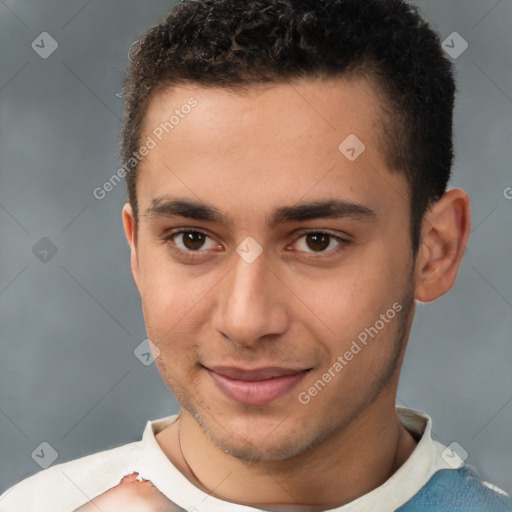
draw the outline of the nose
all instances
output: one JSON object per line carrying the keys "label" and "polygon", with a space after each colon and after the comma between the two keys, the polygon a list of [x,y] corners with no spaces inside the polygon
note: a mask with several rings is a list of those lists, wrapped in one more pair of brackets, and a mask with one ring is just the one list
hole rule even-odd
{"label": "nose", "polygon": [[250,264],[238,255],[234,255],[233,269],[222,281],[219,291],[220,295],[212,319],[212,327],[226,339],[239,346],[250,347],[254,346],[265,340],[273,340],[287,331],[290,321],[290,317],[286,300],[290,292],[274,270],[270,268],[264,252]]}

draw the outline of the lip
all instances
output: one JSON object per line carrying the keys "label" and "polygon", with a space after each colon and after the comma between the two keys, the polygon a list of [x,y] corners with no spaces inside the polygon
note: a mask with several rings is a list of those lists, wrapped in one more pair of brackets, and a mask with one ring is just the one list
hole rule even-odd
{"label": "lip", "polygon": [[249,370],[233,367],[217,367],[207,368],[205,367],[213,381],[222,392],[230,398],[240,403],[247,405],[264,405],[276,400],[291,390],[311,369],[289,369],[277,367],[269,367]]}

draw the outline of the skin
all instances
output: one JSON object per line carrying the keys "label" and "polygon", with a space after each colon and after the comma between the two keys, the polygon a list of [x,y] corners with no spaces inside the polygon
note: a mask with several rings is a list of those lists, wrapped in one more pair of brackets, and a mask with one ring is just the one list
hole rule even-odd
{"label": "skin", "polygon": [[[408,186],[400,174],[387,169],[377,144],[379,100],[371,86],[363,79],[322,81],[313,79],[253,88],[244,95],[221,88],[182,86],[164,91],[152,99],[145,119],[143,140],[193,95],[199,104],[141,161],[137,184],[138,224],[128,203],[121,214],[131,253],[131,268],[141,299],[148,336],[159,350],[156,363],[165,383],[181,403],[180,420],[156,435],[164,453],[194,484],[218,498],[243,504],[283,510],[321,510],[345,504],[381,485],[407,460],[417,443],[397,419],[395,401],[400,371],[414,313],[415,301],[430,302],[445,294],[454,284],[471,228],[469,198],[462,189],[450,189],[428,210],[421,233],[421,247],[414,259],[410,250]],[[215,365],[261,368],[267,365],[310,370],[292,390],[269,404],[255,407],[238,403],[222,393],[204,368]],[[377,214],[373,220],[347,217],[289,221],[269,229],[265,221],[274,209],[300,202],[341,198],[368,206]],[[306,405],[297,400],[300,392],[307,391],[350,347],[353,340],[398,301],[403,309]],[[172,196],[207,203],[232,220],[230,224],[149,213],[154,200]],[[353,132],[367,147],[355,161],[349,161],[337,148]],[[235,250],[250,235],[264,250],[256,260],[248,264]],[[328,232],[351,242],[340,244],[330,237],[321,251],[301,230]],[[187,243],[182,234],[165,239],[177,227],[204,231],[204,245]]]}
{"label": "skin", "polygon": [[138,474],[134,473],[124,477],[118,485],[76,510],[74,512],[116,512],[120,510],[124,512],[181,512],[182,510],[170,501],[162,494],[158,490],[150,481],[146,480],[140,481],[136,479]]}

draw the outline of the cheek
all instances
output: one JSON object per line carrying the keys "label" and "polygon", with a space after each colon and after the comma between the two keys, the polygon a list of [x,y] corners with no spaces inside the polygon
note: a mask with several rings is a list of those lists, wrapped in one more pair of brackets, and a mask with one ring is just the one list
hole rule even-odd
{"label": "cheek", "polygon": [[208,319],[206,311],[207,296],[214,284],[210,286],[206,283],[186,279],[181,277],[176,279],[159,279],[153,280],[141,288],[142,306],[145,320],[148,327],[157,331],[162,335],[167,333],[166,337],[173,337],[189,332],[194,331]]}
{"label": "cheek", "polygon": [[[402,300],[404,264],[393,260],[392,254],[386,253],[385,247],[369,247],[366,251],[360,253],[351,264],[340,267],[324,278],[310,282],[302,281],[298,293],[308,308],[303,310],[309,319],[310,328],[316,332],[319,339],[323,339],[330,347],[330,352],[343,353],[347,347],[362,332],[374,325],[393,305],[396,301]],[[384,328],[378,330],[384,334],[392,325],[388,321]],[[377,327],[382,327],[380,321]]]}
{"label": "cheek", "polygon": [[140,276],[140,291],[145,321],[154,329],[169,329],[189,312],[198,301],[202,291],[197,282],[183,266],[172,261],[165,248],[146,242],[145,247],[139,254]]}
{"label": "cheek", "polygon": [[302,281],[300,295],[314,317],[323,321],[325,325],[324,327],[343,337],[351,332],[352,327],[361,324],[373,311],[377,309],[382,297],[384,285],[382,281],[382,272],[376,272],[372,262],[366,263],[361,262],[353,265],[349,265],[334,269],[322,279],[309,282]]}
{"label": "cheek", "polygon": [[139,259],[141,270],[140,290],[142,302],[142,308],[148,337],[161,352],[156,360],[157,365],[163,365],[162,371],[171,371],[176,375],[190,372],[196,362],[196,346],[199,332],[209,322],[208,307],[208,293],[212,291],[221,277],[214,272],[198,276],[193,273],[198,269],[191,266],[180,265],[172,261],[162,248],[158,251],[147,251],[141,254]]}

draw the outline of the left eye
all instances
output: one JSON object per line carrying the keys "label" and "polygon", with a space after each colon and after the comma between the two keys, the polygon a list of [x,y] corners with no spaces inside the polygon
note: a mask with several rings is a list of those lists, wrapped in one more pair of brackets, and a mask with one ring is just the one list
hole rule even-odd
{"label": "left eye", "polygon": [[329,233],[321,232],[308,232],[310,233],[305,233],[300,237],[296,243],[298,249],[307,252],[318,252],[316,253],[326,252],[338,248],[345,240]]}

